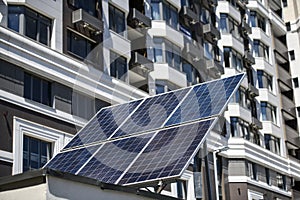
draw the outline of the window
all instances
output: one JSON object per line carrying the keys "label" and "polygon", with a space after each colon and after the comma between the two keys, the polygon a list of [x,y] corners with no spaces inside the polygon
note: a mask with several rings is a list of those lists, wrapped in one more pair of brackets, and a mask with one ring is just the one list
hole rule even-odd
{"label": "window", "polygon": [[86,38],[79,35],[73,32],[68,30],[67,33],[67,47],[68,53],[69,53],[74,56],[81,59],[85,59],[95,46],[95,43],[94,43]]}
{"label": "window", "polygon": [[265,121],[270,121],[276,124],[277,124],[277,116],[276,109],[278,109],[274,106],[266,102],[261,102],[261,108],[262,120]]}
{"label": "window", "polygon": [[268,62],[269,60],[269,47],[264,44],[258,40],[254,40],[253,44],[254,56],[257,57],[262,57],[266,59]]}
{"label": "window", "polygon": [[258,130],[251,128],[253,129],[250,129],[249,135],[249,139],[247,138],[248,140],[254,144],[256,144],[260,146],[260,136],[258,132]]}
{"label": "window", "polygon": [[292,51],[289,51],[290,58],[291,60],[295,60],[295,55],[294,50],[290,50]]}
{"label": "window", "polygon": [[230,117],[231,133],[232,137],[238,137],[246,139],[249,138],[250,131],[249,127],[249,123],[248,123],[241,119],[236,117]]}
{"label": "window", "polygon": [[233,49],[229,47],[224,47],[224,59],[225,67],[232,68],[236,69],[237,71],[242,72],[244,68],[243,62],[242,55]]}
{"label": "window", "polygon": [[286,29],[287,31],[291,31],[291,26],[290,22],[288,22],[284,25],[286,25]]}
{"label": "window", "polygon": [[287,7],[288,6],[287,1],[288,0],[282,0],[283,7]]}
{"label": "window", "polygon": [[294,78],[293,79],[294,87],[297,88],[299,88],[299,84],[298,77]]}
{"label": "window", "polygon": [[265,144],[265,148],[278,155],[280,155],[280,139],[275,137],[276,136],[273,136],[269,134],[265,134],[264,137]]}
{"label": "window", "polygon": [[200,79],[200,75],[196,68],[195,68],[189,63],[185,61],[184,61],[182,65],[182,71],[187,74],[186,75],[187,81],[189,85],[193,85],[199,83],[200,83],[201,77]]}
{"label": "window", "polygon": [[187,182],[184,180],[178,180],[176,181],[177,189],[177,197],[181,199],[186,199],[187,195],[187,190],[186,185],[187,187]]}
{"label": "window", "polygon": [[109,5],[109,29],[112,30],[117,33],[123,36],[126,36],[124,35],[125,33],[125,13],[123,12],[119,9],[111,5]]}
{"label": "window", "polygon": [[68,2],[71,2],[71,5],[78,9],[81,8],[87,12],[91,15],[95,16],[96,18],[97,16],[97,4],[98,0],[88,0],[90,1],[82,0],[73,0]]}
{"label": "window", "polygon": [[232,18],[233,17],[228,16],[228,14],[221,13],[220,16],[220,29],[222,33],[227,33],[232,34],[235,38],[240,39],[242,39],[240,34],[239,31],[239,23]]}
{"label": "window", "polygon": [[169,64],[169,66],[174,68],[178,70],[180,70],[181,64],[181,53],[180,48],[176,45],[168,41],[161,38],[155,38],[153,39],[154,45],[153,51],[154,57],[154,62],[167,63]]}
{"label": "window", "polygon": [[110,74],[111,76],[121,80],[126,81],[127,77],[127,70],[128,72],[127,65],[127,59],[124,57],[117,54],[112,51],[110,51],[110,63],[111,61],[110,68]]}
{"label": "window", "polygon": [[28,37],[41,43],[49,46],[50,44],[51,33],[52,23],[51,19],[48,18],[24,6],[10,6],[12,5],[8,6],[8,28],[9,28],[20,33],[21,34],[25,35]]}
{"label": "window", "polygon": [[24,135],[23,140],[23,172],[34,169],[38,169],[42,167],[51,157],[52,154],[51,143],[47,142],[34,138]]}
{"label": "window", "polygon": [[256,164],[249,161],[248,162],[248,174],[251,179],[256,180],[257,180],[258,176],[257,178],[257,168]]}
{"label": "window", "polygon": [[200,21],[204,24],[208,24],[212,21],[211,18],[211,17],[214,13],[211,14],[206,8],[202,7],[200,15]]}
{"label": "window", "polygon": [[265,168],[266,182],[268,185],[271,185],[270,174],[270,170],[267,168]]}
{"label": "window", "polygon": [[44,80],[35,76],[25,73],[24,76],[24,98],[28,99],[44,104],[48,106],[51,106],[51,86],[50,82]]}
{"label": "window", "polygon": [[257,76],[258,84],[259,88],[266,88],[270,90],[268,91],[273,91],[273,80],[272,76],[268,74],[262,70],[257,70]]}
{"label": "window", "polygon": [[250,26],[253,27],[257,27],[261,28],[265,33],[266,31],[266,22],[265,18],[260,15],[255,11],[251,11],[250,14]]}
{"label": "window", "polygon": [[239,103],[239,105],[245,108],[249,109],[251,108],[250,105],[250,101],[247,97],[247,93],[245,88],[241,87],[238,90],[233,96],[231,100],[231,103]]}
{"label": "window", "polygon": [[152,12],[152,19],[155,20],[165,20],[168,25],[175,29],[178,29],[178,12],[176,8],[169,3],[165,1],[156,0],[152,0],[151,2]]}
{"label": "window", "polygon": [[163,80],[156,80],[155,83],[156,90],[156,94],[159,94],[171,91],[172,90],[178,89],[178,86],[175,85],[167,81]]}
{"label": "window", "polygon": [[279,188],[283,190],[286,190],[286,176],[279,173],[277,173],[276,177],[278,189]]}
{"label": "window", "polygon": [[214,57],[214,49],[213,45],[208,42],[203,41],[204,52],[204,56],[208,59],[214,59],[215,55]]}
{"label": "window", "polygon": [[95,114],[95,100],[83,94],[73,91],[72,98],[72,114],[88,120]]}

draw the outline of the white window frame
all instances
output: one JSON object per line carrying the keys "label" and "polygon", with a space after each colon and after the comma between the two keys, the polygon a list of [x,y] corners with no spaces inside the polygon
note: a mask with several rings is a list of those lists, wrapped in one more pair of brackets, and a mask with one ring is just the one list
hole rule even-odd
{"label": "white window frame", "polygon": [[263,193],[262,193],[248,189],[248,199],[251,200],[259,200],[264,199],[264,197]]}
{"label": "white window frame", "polygon": [[18,174],[23,172],[23,139],[24,135],[52,143],[52,156],[56,155],[71,139],[74,135],[55,129],[23,119],[22,118],[14,117],[13,120],[13,164],[12,175]]}

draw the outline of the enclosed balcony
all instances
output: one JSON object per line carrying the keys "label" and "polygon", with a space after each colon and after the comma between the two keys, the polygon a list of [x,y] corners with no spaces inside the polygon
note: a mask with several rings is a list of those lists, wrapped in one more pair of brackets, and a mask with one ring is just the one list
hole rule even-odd
{"label": "enclosed balcony", "polygon": [[81,25],[85,28],[89,29],[91,31],[95,33],[93,34],[98,34],[102,32],[103,32],[103,22],[97,18],[91,15],[87,12],[82,9],[78,9],[72,12],[72,22],[73,24],[77,24]]}

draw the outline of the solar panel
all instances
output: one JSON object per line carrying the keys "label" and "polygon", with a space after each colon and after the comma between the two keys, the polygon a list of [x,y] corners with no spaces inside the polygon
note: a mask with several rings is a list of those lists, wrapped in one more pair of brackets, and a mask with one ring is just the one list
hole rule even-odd
{"label": "solar panel", "polygon": [[138,100],[129,103],[105,108],[101,109],[90,121],[85,127],[81,129],[65,147],[65,149],[72,147],[78,146],[108,139],[114,132],[124,121],[132,112],[143,100]]}
{"label": "solar panel", "polygon": [[217,118],[224,110],[227,105],[230,98],[239,86],[245,74],[235,76],[200,84],[194,86],[139,100],[134,101],[124,104],[104,108],[98,112],[94,118],[80,131],[62,151],[47,163],[45,167],[82,176],[89,177],[107,183],[126,185],[148,182],[177,177],[181,175],[205,139],[207,134],[212,128]]}
{"label": "solar panel", "polygon": [[158,133],[147,146],[147,147],[124,174],[124,175],[116,184],[126,185],[127,184],[137,183],[162,179],[169,177],[180,176],[183,171],[198,150],[214,120],[214,119],[194,123],[163,130]]}

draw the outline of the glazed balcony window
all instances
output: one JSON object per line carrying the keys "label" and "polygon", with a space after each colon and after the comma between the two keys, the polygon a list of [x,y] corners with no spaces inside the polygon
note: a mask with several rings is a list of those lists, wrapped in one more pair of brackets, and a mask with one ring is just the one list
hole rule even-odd
{"label": "glazed balcony window", "polygon": [[253,27],[258,27],[265,32],[266,32],[266,19],[259,14],[255,11],[251,11],[250,14],[249,20],[250,22],[250,26]]}
{"label": "glazed balcony window", "polygon": [[126,30],[125,23],[125,13],[119,9],[111,5],[109,5],[109,29],[123,36],[125,36],[125,28]]}
{"label": "glazed balcony window", "polygon": [[270,90],[268,91],[273,91],[273,77],[262,70],[257,70],[257,76],[258,84],[259,88],[266,88]]}
{"label": "glazed balcony window", "polygon": [[9,5],[8,8],[8,28],[9,28],[17,32],[43,44],[46,45],[50,46],[51,35],[52,27],[52,21],[51,19],[32,10],[24,6],[13,6]]}
{"label": "glazed balcony window", "polygon": [[254,40],[253,43],[253,48],[254,56],[257,57],[262,57],[267,61],[269,61],[269,47],[263,43],[258,40]]}
{"label": "glazed balcony window", "polygon": [[277,108],[276,107],[272,105],[267,102],[261,102],[261,108],[262,120],[265,121],[270,121],[274,123],[275,124],[277,124],[277,111],[276,113]]}
{"label": "glazed balcony window", "polygon": [[230,34],[239,40],[243,39],[242,38],[239,31],[239,23],[236,21],[231,17],[227,14],[221,13],[220,16],[220,25],[219,27],[221,32],[223,33]]}
{"label": "glazed balcony window", "polygon": [[177,9],[169,3],[165,1],[157,0],[153,0],[151,1],[152,15],[152,19],[155,20],[162,20],[166,21],[166,24],[177,30],[178,28],[179,21],[179,17]]}
{"label": "glazed balcony window", "polygon": [[127,64],[127,59],[124,57],[115,53],[112,51],[110,51],[110,63],[111,61],[110,68],[110,74],[111,76],[121,80],[126,81],[127,77],[127,73],[128,69]]}
{"label": "glazed balcony window", "polygon": [[224,59],[225,67],[232,68],[236,69],[237,71],[242,72],[244,68],[243,60],[242,55],[230,47],[224,47]]}

